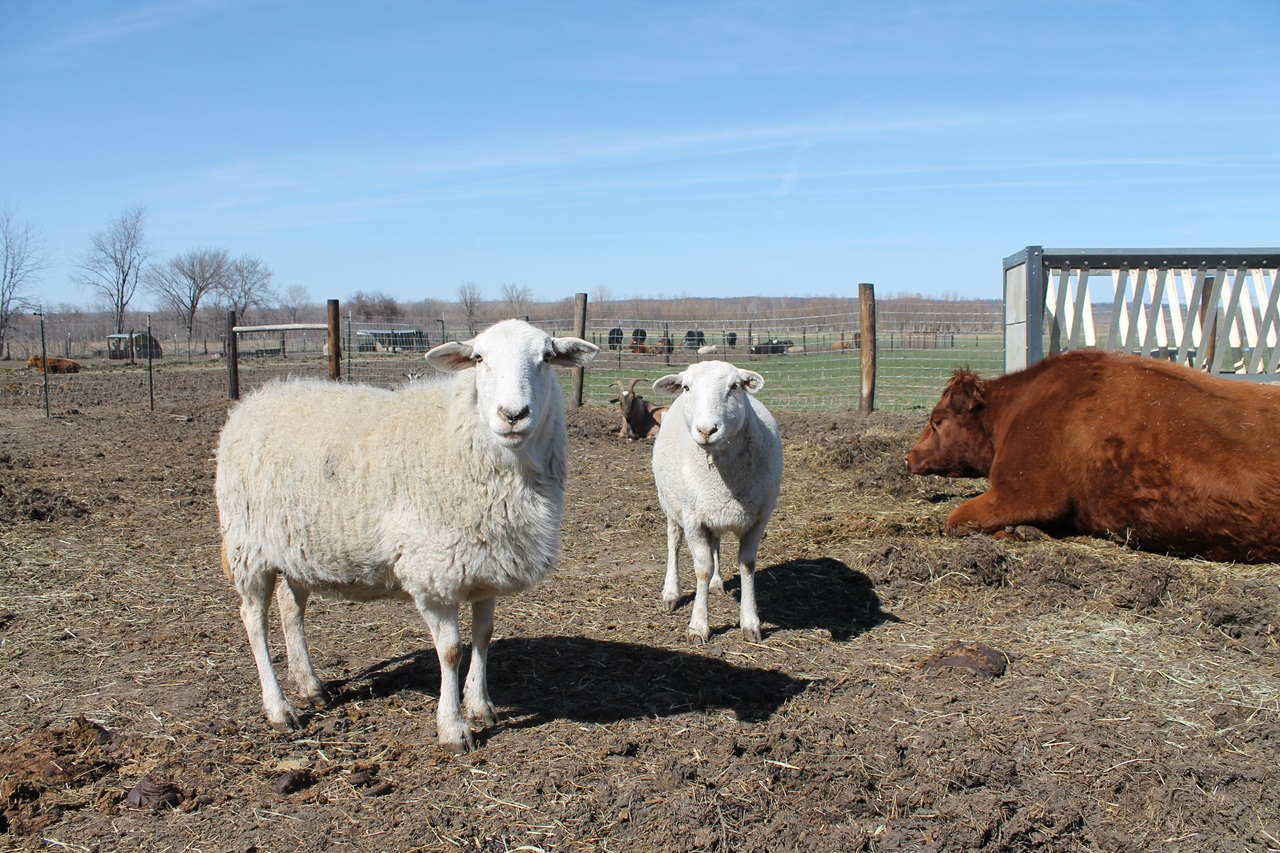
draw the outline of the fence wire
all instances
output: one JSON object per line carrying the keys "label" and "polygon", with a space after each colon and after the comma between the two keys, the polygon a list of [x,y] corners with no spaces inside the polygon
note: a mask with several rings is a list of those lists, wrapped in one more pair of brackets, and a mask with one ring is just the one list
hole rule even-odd
{"label": "fence wire", "polygon": [[[841,313],[721,321],[612,317],[588,318],[585,337],[602,349],[585,373],[584,404],[607,405],[617,394],[617,383],[638,380],[636,390],[650,399],[661,399],[651,388],[654,380],[701,360],[722,359],[760,373],[766,380],[760,399],[776,411],[829,412],[857,409],[861,395],[860,319],[856,311]],[[80,319],[70,328],[51,320],[45,334],[49,354],[75,358],[83,367],[79,373],[48,376],[50,405],[57,412],[107,403],[174,405],[206,402],[228,392],[222,334],[204,324],[190,342],[176,324],[152,323],[161,352],[153,361],[110,359],[105,344],[81,340],[86,322]],[[999,304],[940,303],[898,305],[891,299],[878,303],[876,409],[928,410],[954,370],[968,366],[989,376],[1000,373],[1003,362],[1002,314]],[[432,374],[424,353],[443,341],[468,339],[473,329],[434,318],[355,319],[349,316],[342,319],[342,380],[393,388]],[[242,332],[238,340],[241,395],[274,378],[328,376],[324,331]],[[0,363],[0,403],[15,405],[44,405],[40,370],[23,367],[25,354],[41,351],[29,334],[10,338],[13,360]],[[572,317],[533,321],[554,337],[574,334]]]}

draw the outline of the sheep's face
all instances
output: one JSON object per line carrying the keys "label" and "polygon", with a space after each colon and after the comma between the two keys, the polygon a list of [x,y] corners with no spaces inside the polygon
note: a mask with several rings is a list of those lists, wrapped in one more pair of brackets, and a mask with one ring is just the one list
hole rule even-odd
{"label": "sheep's face", "polygon": [[442,344],[426,354],[427,361],[437,369],[449,372],[474,369],[479,413],[499,444],[512,449],[519,448],[538,432],[545,412],[559,401],[560,388],[554,374],[554,366],[584,366],[599,352],[598,346],[577,338],[553,338],[529,324],[518,320],[507,320],[490,327],[469,341]]}
{"label": "sheep's face", "polygon": [[764,383],[763,377],[754,371],[744,370],[722,361],[706,361],[692,365],[681,374],[665,376],[654,383],[655,390],[681,394],[683,412],[686,425],[695,443],[710,449],[730,439],[739,432],[750,408],[748,396],[760,390]]}

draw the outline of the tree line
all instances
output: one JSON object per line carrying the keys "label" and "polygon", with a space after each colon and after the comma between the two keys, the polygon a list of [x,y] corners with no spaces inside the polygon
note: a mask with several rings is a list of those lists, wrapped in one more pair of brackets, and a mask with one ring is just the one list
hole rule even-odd
{"label": "tree line", "polygon": [[[178,317],[190,341],[199,308],[211,301],[221,308],[234,308],[241,316],[256,307],[293,303],[300,307],[311,299],[302,286],[291,287],[283,294],[277,294],[272,286],[273,270],[260,258],[247,254],[234,257],[224,248],[196,248],[162,259],[155,258],[146,235],[146,212],[142,205],[130,207],[89,236],[89,246],[74,259],[72,281],[85,290],[110,314],[115,334],[124,332],[126,313],[140,289],[153,295],[163,310],[171,311]],[[0,211],[0,347],[0,356],[9,357],[8,339],[15,315],[37,307],[32,294],[51,264],[51,255],[32,223],[19,219],[11,207]]]}
{"label": "tree line", "polygon": [[[107,314],[115,333],[125,332],[127,312],[139,289],[154,296],[161,311],[170,312],[190,344],[203,308],[206,322],[215,324],[231,308],[243,324],[252,312],[274,322],[323,321],[323,306],[314,302],[306,286],[295,284],[278,291],[273,284],[273,270],[260,258],[250,255],[233,256],[226,248],[193,248],[166,258],[156,258],[147,241],[145,208],[139,205],[127,209],[90,236],[89,246],[75,259],[73,281],[91,294]],[[617,298],[602,284],[591,292],[589,313],[593,320],[628,327],[640,323],[745,324],[750,321],[794,320],[821,331],[828,318],[832,327],[846,325],[859,306],[854,295],[719,298],[657,295]],[[489,323],[511,316],[536,322],[570,323],[574,310],[572,294],[555,301],[535,301],[530,287],[511,282],[502,284],[497,298],[487,298],[478,283],[469,280],[459,284],[452,299],[398,300],[380,290],[358,290],[343,301],[343,310],[361,321],[443,322],[472,336]],[[36,229],[6,208],[0,212],[0,357],[9,358],[9,332],[15,315],[35,308],[32,294],[50,265],[50,256]],[[935,297],[907,294],[877,300],[913,331],[966,331],[969,325],[984,327],[999,315],[1000,301],[967,299],[949,294]]]}

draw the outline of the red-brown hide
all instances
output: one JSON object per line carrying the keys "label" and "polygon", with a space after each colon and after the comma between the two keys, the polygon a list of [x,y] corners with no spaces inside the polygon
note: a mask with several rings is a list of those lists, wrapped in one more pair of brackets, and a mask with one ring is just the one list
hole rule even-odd
{"label": "red-brown hide", "polygon": [[1280,562],[1280,387],[1214,377],[1164,360],[1082,349],[1054,355],[1023,371],[986,381],[966,370],[955,373],[906,463],[913,473],[990,478],[989,491],[958,506],[945,521],[947,534],[996,533],[1017,525],[1036,525],[1058,532],[1111,537],[1143,550],[1241,562]]}
{"label": "red-brown hide", "polygon": [[34,354],[28,357],[27,366],[38,370],[42,370],[42,363],[46,372],[55,374],[80,372],[81,364],[71,359],[60,357],[44,357]]}

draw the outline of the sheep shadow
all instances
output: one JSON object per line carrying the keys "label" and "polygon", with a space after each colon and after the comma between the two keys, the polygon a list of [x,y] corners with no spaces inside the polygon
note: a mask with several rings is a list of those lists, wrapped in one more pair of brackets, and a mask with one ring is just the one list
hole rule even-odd
{"label": "sheep shadow", "polygon": [[[867,575],[832,557],[793,560],[773,565],[756,574],[757,609],[762,621],[789,630],[819,629],[827,631],[833,640],[848,641],[887,622],[901,622],[897,616],[883,609],[871,579]],[[740,586],[738,577],[726,582],[726,592],[737,592]]]}
{"label": "sheep shadow", "polygon": [[[805,690],[810,682],[772,670],[734,664],[694,653],[628,643],[579,637],[551,636],[495,640],[490,650],[489,687],[495,702],[506,711],[502,714],[506,728],[527,728],[562,719],[592,723],[609,723],[645,717],[660,717],[717,709],[730,710],[743,722],[757,722],[770,718],[782,704]],[[407,690],[438,698],[439,671],[434,649],[428,649],[384,661],[349,677],[328,682],[331,709],[351,702],[390,696]]]}

